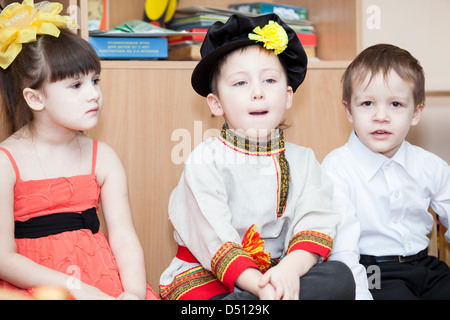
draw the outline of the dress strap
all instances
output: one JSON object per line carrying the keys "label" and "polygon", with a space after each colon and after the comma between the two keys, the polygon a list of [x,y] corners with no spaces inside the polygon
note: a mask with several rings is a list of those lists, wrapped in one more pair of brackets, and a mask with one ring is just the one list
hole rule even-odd
{"label": "dress strap", "polygon": [[93,174],[94,176],[95,172],[97,157],[98,142],[95,138],[93,141],[93,148],[92,165],[92,176]]}
{"label": "dress strap", "polygon": [[17,164],[16,163],[9,151],[7,149],[0,147],[0,151],[3,151],[8,157],[9,158],[12,165],[14,169],[16,176],[16,180],[19,180],[20,178],[20,176]]}

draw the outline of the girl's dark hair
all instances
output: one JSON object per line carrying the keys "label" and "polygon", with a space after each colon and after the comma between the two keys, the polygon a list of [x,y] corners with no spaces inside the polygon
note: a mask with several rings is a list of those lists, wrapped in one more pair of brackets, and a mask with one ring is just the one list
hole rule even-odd
{"label": "girl's dark hair", "polygon": [[46,83],[50,83],[81,75],[85,75],[91,72],[101,73],[101,64],[99,58],[94,50],[89,43],[76,34],[66,29],[61,29],[60,37],[55,37],[47,35],[39,35],[36,42],[24,44],[22,50],[10,66],[5,70],[1,69],[0,78],[0,95],[2,100],[3,110],[6,111],[10,126],[9,130],[11,134],[33,121],[33,115],[23,96],[23,89],[28,88],[39,90],[43,88]]}

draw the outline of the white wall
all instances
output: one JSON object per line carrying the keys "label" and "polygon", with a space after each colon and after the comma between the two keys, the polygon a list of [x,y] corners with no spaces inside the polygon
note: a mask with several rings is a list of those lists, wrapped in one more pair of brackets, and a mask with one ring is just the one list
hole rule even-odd
{"label": "white wall", "polygon": [[363,48],[378,43],[391,43],[407,50],[420,61],[426,74],[426,91],[450,91],[450,0],[362,0],[363,26],[362,30],[363,38]]}
{"label": "white wall", "polygon": [[450,97],[428,97],[427,99],[426,106],[423,112],[422,117],[419,123],[416,127],[412,127],[407,138],[408,141],[438,155],[450,164],[450,129],[449,125],[450,121]]}
{"label": "white wall", "polygon": [[448,92],[443,97],[435,96],[427,97],[426,104],[421,120],[418,126],[411,128],[407,140],[414,144],[422,147],[438,155],[450,164],[450,102],[450,57],[450,0],[362,0],[363,17],[362,22],[363,48],[378,43],[391,43],[407,50],[420,61],[424,69],[426,77],[426,88],[427,92],[438,91]]}

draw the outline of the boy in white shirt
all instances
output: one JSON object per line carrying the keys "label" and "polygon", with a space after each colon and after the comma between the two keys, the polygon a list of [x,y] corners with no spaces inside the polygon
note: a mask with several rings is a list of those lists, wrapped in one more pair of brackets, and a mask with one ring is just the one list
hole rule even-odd
{"label": "boy in white shirt", "polygon": [[[382,44],[365,49],[349,66],[343,77],[343,102],[349,121],[355,125],[347,144],[331,152],[323,161],[323,168],[335,183],[334,206],[344,215],[330,259],[346,262],[352,269],[357,283],[356,298],[370,298],[369,289],[374,299],[450,299],[450,268],[443,262],[427,254],[429,239],[427,235],[431,232],[434,221],[428,210],[430,206],[439,216],[440,222],[447,228],[450,209],[450,171],[447,163],[437,156],[405,141],[408,130],[419,122],[425,103],[424,74],[419,62],[408,52],[392,45]],[[449,241],[450,235],[448,230],[445,236]],[[367,274],[371,280],[368,289]]]}

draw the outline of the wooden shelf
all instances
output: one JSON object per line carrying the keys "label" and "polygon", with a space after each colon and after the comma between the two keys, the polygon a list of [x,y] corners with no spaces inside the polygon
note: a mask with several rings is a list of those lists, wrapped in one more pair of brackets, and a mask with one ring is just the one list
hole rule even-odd
{"label": "wooden shelf", "polygon": [[[199,61],[147,61],[131,60],[127,61],[121,60],[102,60],[102,68],[105,69],[168,69],[193,70]],[[308,70],[321,69],[344,69],[349,65],[350,61],[337,61],[310,61],[308,65]]]}
{"label": "wooden shelf", "polygon": [[[308,9],[309,19],[315,27],[318,38],[317,54],[320,59],[326,61],[333,61],[352,60],[361,49],[362,45],[361,32],[361,0],[268,0],[265,2],[281,3],[304,7]],[[109,15],[110,27],[113,27],[131,19],[142,19],[145,0],[110,0],[110,6]],[[246,0],[178,0],[178,8],[187,7],[191,5],[198,5],[208,7],[228,8],[228,4],[243,2],[241,3],[249,2]],[[86,40],[88,36],[87,26],[88,24],[87,17],[87,6],[88,0],[78,0],[81,8],[81,16],[79,20],[81,25],[81,34]],[[66,2],[76,0],[65,0]]]}

